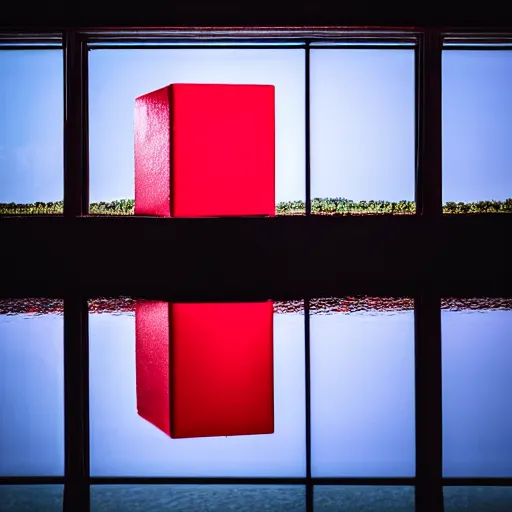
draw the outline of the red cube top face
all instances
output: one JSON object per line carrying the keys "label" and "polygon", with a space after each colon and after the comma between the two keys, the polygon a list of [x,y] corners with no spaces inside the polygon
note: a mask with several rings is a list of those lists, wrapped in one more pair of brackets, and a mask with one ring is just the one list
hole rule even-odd
{"label": "red cube top face", "polygon": [[191,217],[259,215],[275,215],[275,120],[274,85],[172,84],[166,87],[137,98],[135,114],[135,214],[140,215]]}

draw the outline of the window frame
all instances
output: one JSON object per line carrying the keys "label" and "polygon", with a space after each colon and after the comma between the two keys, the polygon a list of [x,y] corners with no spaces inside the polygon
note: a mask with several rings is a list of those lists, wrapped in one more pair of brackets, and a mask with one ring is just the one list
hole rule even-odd
{"label": "window frame", "polygon": [[[0,33],[0,48],[47,49],[48,42],[62,41],[64,65],[64,220],[70,229],[85,223],[91,230],[103,225],[115,230],[117,222],[133,222],[133,219],[88,218],[89,192],[88,129],[88,53],[90,45],[137,44],[149,49],[148,43],[162,49],[161,43],[224,43],[226,48],[251,42],[264,42],[266,48],[274,48],[284,42],[300,43],[305,52],[306,167],[305,171],[306,217],[293,220],[294,225],[312,232],[318,224],[311,220],[310,141],[309,131],[309,52],[315,43],[334,43],[350,47],[379,48],[383,42],[398,46],[405,42],[415,44],[416,108],[416,211],[409,223],[432,231],[432,246],[415,255],[419,268],[440,251],[442,242],[437,233],[444,228],[449,236],[462,225],[470,231],[482,220],[461,215],[461,219],[442,219],[442,197],[441,68],[443,45],[476,43],[492,45],[512,42],[512,32],[474,32],[428,28],[389,29],[360,27],[202,28],[129,29],[64,30],[60,33]],[[408,290],[414,298],[415,331],[416,467],[416,475],[411,478],[316,478],[311,476],[310,300],[318,297],[321,288],[283,290],[283,297],[304,298],[306,410],[306,476],[302,478],[102,478],[90,476],[89,423],[88,300],[94,295],[78,281],[46,294],[64,299],[65,476],[61,478],[32,477],[28,478],[0,477],[0,483],[65,483],[64,509],[89,511],[89,489],[91,484],[124,483],[245,483],[258,484],[283,483],[304,485],[306,489],[306,510],[313,510],[314,484],[353,485],[414,485],[416,492],[416,511],[442,511],[442,488],[447,485],[512,485],[512,478],[444,478],[442,470],[441,298],[450,293],[460,296],[493,292],[492,282],[488,286],[470,283],[465,287],[456,282],[444,287],[442,279],[432,280],[419,278]],[[86,246],[66,242],[65,258],[71,260],[86,253]],[[38,218],[0,219],[4,225],[38,227]],[[331,231],[345,229],[353,220],[340,217],[328,220]],[[510,221],[496,220],[494,214],[485,214],[484,228],[490,225],[511,226]],[[380,290],[383,295],[394,294],[397,290],[384,282]],[[356,278],[352,290],[362,293],[368,288]],[[405,223],[392,220],[391,228],[398,233]],[[274,233],[283,233],[292,224],[280,223]],[[371,221],[379,229],[389,221],[377,218]],[[268,232],[274,219],[266,219],[262,232]],[[7,287],[2,296],[11,297],[13,288]],[[507,281],[499,293],[510,292]],[[334,286],[331,290],[347,293],[345,288]],[[32,288],[22,285],[20,295]],[[238,226],[226,223],[228,232]],[[249,292],[250,299],[256,300],[257,293]],[[114,285],[112,290],[122,293],[123,289]],[[480,281],[487,282],[485,273]],[[148,219],[157,224],[160,219]]]}
{"label": "window frame", "polygon": [[[76,199],[69,208],[70,215],[89,215],[89,170],[87,157],[88,147],[87,105],[83,98],[88,98],[88,65],[83,54],[95,49],[228,49],[251,49],[247,45],[258,43],[257,49],[304,49],[305,72],[305,216],[311,215],[310,111],[310,50],[330,48],[371,49],[397,49],[410,48],[414,50],[416,55],[422,50],[421,33],[415,30],[373,31],[310,29],[293,29],[239,29],[199,30],[127,31],[123,32],[99,31],[79,33],[74,43],[81,48],[80,53],[82,59],[80,80],[82,85],[81,100],[82,107],[80,119],[81,131],[80,138],[82,146],[81,169],[81,183],[76,183],[74,188],[80,188],[87,198],[81,196],[77,189],[71,197],[82,197],[81,203]],[[416,111],[416,166],[415,187],[417,196],[421,179],[418,171],[419,163],[419,141],[421,130],[418,120],[420,114]],[[418,86],[416,84],[416,110],[419,102]],[[420,213],[417,206],[416,213]]]}

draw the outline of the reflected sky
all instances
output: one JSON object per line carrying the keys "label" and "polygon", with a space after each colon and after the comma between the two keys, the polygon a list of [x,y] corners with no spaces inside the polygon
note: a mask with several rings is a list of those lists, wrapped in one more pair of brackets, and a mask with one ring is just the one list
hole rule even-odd
{"label": "reflected sky", "polygon": [[64,472],[63,339],[63,316],[51,314],[42,316],[26,315],[12,316],[0,315],[0,476],[63,476]]}
{"label": "reflected sky", "polygon": [[[290,305],[289,312],[274,312],[274,370],[275,434],[187,439],[172,439],[137,414],[136,394],[135,321],[134,311],[112,312],[106,300],[104,314],[90,313],[90,381],[91,469],[94,476],[305,476],[305,403],[304,314]],[[388,298],[383,310],[370,308],[374,301],[328,299],[312,303],[317,308],[311,316],[311,383],[312,469],[314,476],[412,476],[414,472],[414,358],[413,314],[405,300],[392,304]],[[444,476],[512,476],[512,409],[508,397],[512,384],[510,334],[512,330],[512,309],[463,311],[442,309]],[[63,318],[56,305],[48,301],[48,314],[32,314],[37,303],[0,301],[0,476],[62,475],[64,470],[63,391]],[[488,301],[470,300],[467,305],[484,308],[493,304]],[[457,309],[457,301],[447,300],[443,307]],[[505,309],[506,301],[500,300],[493,306]],[[127,299],[119,301],[126,308]]]}
{"label": "reflected sky", "polygon": [[396,314],[338,314],[311,316],[311,373],[312,475],[322,477],[360,476],[368,477],[415,476],[414,343],[414,312],[410,311]]}
{"label": "reflected sky", "polygon": [[512,310],[506,311],[470,312],[442,312],[443,400],[443,476],[472,477],[512,477],[512,403],[510,399],[512,388]]}
{"label": "reflected sky", "polygon": [[298,476],[305,476],[305,413],[304,352],[304,316],[297,314],[278,315],[274,316],[274,391],[275,429],[273,434],[242,436],[182,439],[172,439],[137,414],[136,397],[135,322],[132,316],[90,315],[90,384],[91,474],[97,476]]}

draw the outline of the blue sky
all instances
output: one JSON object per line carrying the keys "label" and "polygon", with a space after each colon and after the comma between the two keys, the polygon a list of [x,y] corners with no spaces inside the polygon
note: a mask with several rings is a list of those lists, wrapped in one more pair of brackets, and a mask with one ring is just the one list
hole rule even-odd
{"label": "blue sky", "polygon": [[[135,97],[173,82],[266,83],[276,86],[276,202],[304,198],[305,139],[304,90],[304,52],[300,49],[267,50],[263,49],[226,50],[222,49],[162,50],[92,50],[90,54],[90,201],[106,201],[134,196],[133,171],[133,109]],[[412,50],[311,49],[311,184],[313,197],[342,196],[355,200],[370,199],[401,200],[414,198],[414,59]],[[512,133],[509,127],[512,114],[512,51],[449,51],[443,54],[443,201],[501,200],[512,196]],[[62,121],[63,117],[62,54],[60,50],[0,50],[0,202],[60,201],[63,196]]]}
{"label": "blue sky", "polygon": [[61,50],[25,51],[0,51],[0,202],[26,202],[63,200],[63,69],[62,54]]}

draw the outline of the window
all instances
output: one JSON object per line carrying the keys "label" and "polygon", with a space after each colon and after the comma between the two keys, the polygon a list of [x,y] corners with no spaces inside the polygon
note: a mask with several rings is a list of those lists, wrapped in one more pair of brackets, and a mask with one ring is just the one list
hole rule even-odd
{"label": "window", "polygon": [[91,213],[132,213],[134,197],[134,111],[136,98],[172,83],[267,84],[275,86],[275,200],[277,212],[289,212],[288,204],[294,204],[293,213],[304,213],[305,126],[304,121],[304,50],[294,46],[271,49],[252,47],[241,49],[220,49],[216,46],[200,45],[198,49],[180,49],[179,45],[171,49],[99,49],[93,46],[89,54],[89,77],[90,189]]}
{"label": "window", "polygon": [[[167,507],[200,499],[206,508],[224,508],[230,504],[296,510],[373,509],[376,502],[392,510],[440,512],[443,500],[447,509],[499,499],[510,508],[506,394],[510,284],[506,245],[512,216],[476,215],[470,207],[451,217],[449,202],[507,201],[505,130],[484,139],[475,125],[461,126],[460,119],[481,100],[482,107],[467,115],[493,124],[506,109],[506,51],[488,48],[509,43],[510,34],[475,35],[430,29],[290,28],[271,30],[66,30],[57,36],[0,33],[0,68],[8,62],[22,74],[37,73],[40,89],[30,86],[34,108],[9,129],[21,91],[0,74],[0,90],[17,93],[0,122],[0,144],[5,148],[6,134],[42,148],[41,159],[32,167],[1,166],[2,202],[1,233],[5,277],[0,288],[0,405],[14,413],[0,419],[0,501],[30,507],[27,485],[58,509],[114,510],[142,502]],[[267,81],[276,86],[275,204],[277,217],[164,219],[133,215],[133,111],[135,96],[178,81],[204,83],[209,81],[241,84]],[[142,322],[152,330],[164,325],[164,338],[138,334],[137,309],[150,303],[167,316],[164,322]],[[245,405],[246,414],[208,415],[212,422],[198,421],[195,412],[224,407],[236,398]],[[260,324],[230,307],[264,304],[266,320]],[[224,388],[205,403],[205,377],[223,373],[208,382]],[[468,171],[482,195],[474,197],[460,163],[475,165]],[[228,320],[207,337],[201,329],[224,314]],[[153,361],[144,341],[164,339]],[[487,66],[491,79],[475,80],[471,70]],[[234,338],[260,342],[244,352],[242,343],[225,344]],[[476,64],[449,62],[466,53]],[[492,100],[504,108],[490,121]],[[482,96],[480,86],[494,89],[494,100]],[[485,38],[479,50],[461,48],[462,43],[474,45]],[[464,75],[467,95],[457,93]],[[219,435],[219,416],[229,435]],[[52,217],[19,213],[64,213]],[[241,417],[247,432],[239,435]]]}
{"label": "window", "polygon": [[406,45],[400,49],[390,49],[386,46],[376,49],[337,48],[334,44],[323,48],[312,44],[311,55],[311,176],[312,210],[316,213],[415,213],[415,124],[414,47]]}
{"label": "window", "polygon": [[0,123],[0,214],[48,214],[63,213],[63,108],[64,104],[63,91],[63,55],[61,42],[49,42],[35,49],[35,45],[0,45],[0,108],[2,113]]}
{"label": "window", "polygon": [[486,48],[473,45],[456,45],[452,43],[444,47],[443,58],[443,212],[448,213],[495,213],[499,212],[510,213],[512,209],[512,179],[509,171],[512,160],[509,139],[508,120],[512,111],[512,98],[509,93],[512,82],[512,50],[506,45],[491,45]]}

